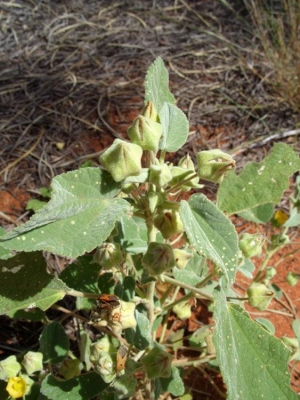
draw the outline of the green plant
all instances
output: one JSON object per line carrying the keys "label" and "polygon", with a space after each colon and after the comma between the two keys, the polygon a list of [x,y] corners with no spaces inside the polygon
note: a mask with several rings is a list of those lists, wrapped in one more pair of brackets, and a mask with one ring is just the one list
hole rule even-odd
{"label": "green plant", "polygon": [[[177,106],[168,86],[168,73],[160,57],[149,68],[145,83],[145,106],[141,114],[128,130],[132,143],[118,139],[99,158],[106,169],[87,167],[60,175],[53,179],[51,200],[26,223],[1,236],[0,285],[0,312],[14,318],[24,309],[35,310],[44,324],[39,351],[9,357],[0,363],[0,379],[8,386],[2,392],[13,397],[57,399],[68,393],[75,400],[127,398],[139,393],[146,399],[159,398],[160,394],[168,392],[177,397],[185,394],[182,372],[186,367],[208,365],[221,371],[230,399],[293,399],[297,395],[290,389],[286,363],[291,354],[286,346],[265,329],[266,323],[253,322],[242,304],[248,299],[257,309],[264,309],[272,298],[271,275],[265,276],[266,263],[253,278],[253,265],[250,258],[261,254],[261,237],[245,235],[240,240],[228,215],[237,214],[262,224],[272,219],[274,207],[289,184],[288,178],[300,168],[299,158],[290,147],[283,144],[275,145],[270,155],[259,164],[253,163],[246,166],[240,175],[234,174],[235,163],[231,156],[217,149],[198,153],[196,168],[188,154],[175,165],[166,162],[166,154],[178,151],[184,144],[188,135],[188,120]],[[167,344],[167,322],[171,312],[183,320],[191,315],[191,298],[200,299],[211,305],[215,322],[214,330],[204,325],[188,339],[198,357],[181,360],[175,356],[184,339],[184,330],[177,332],[171,348]],[[47,320],[45,311],[66,295],[76,296],[76,310],[93,310],[90,320],[78,313],[68,312],[82,322],[78,337],[79,356],[71,351],[68,337],[60,322]],[[42,250],[73,259],[59,276],[47,273],[47,265]],[[180,200],[181,192],[202,191],[201,177],[219,184],[216,204],[200,193],[191,194],[188,201]],[[241,298],[232,288],[238,270],[254,279],[246,298]],[[299,221],[299,186],[292,201],[295,221]],[[272,251],[282,245],[287,238],[285,229],[272,243]],[[90,323],[104,334],[93,342],[89,336]],[[157,283],[164,283],[165,293],[159,294]]]}

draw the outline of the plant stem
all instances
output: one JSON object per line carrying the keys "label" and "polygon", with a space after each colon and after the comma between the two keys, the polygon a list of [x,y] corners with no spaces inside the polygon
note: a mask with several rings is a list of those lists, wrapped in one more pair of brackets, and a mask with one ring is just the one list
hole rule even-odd
{"label": "plant stem", "polygon": [[173,285],[181,287],[191,291],[198,296],[194,296],[196,297],[199,297],[203,299],[213,300],[213,296],[210,295],[188,284],[179,281],[166,275],[162,274],[160,277],[161,281],[173,284]]}
{"label": "plant stem", "polygon": [[260,266],[254,280],[256,282],[258,282],[261,276],[261,275],[265,269],[267,267],[268,263],[273,256],[279,249],[287,244],[288,243],[281,243],[280,245],[280,238],[282,238],[286,233],[288,229],[289,228],[285,228],[281,233],[279,237],[278,238],[277,243],[278,243],[276,247],[268,251],[266,256],[264,260]]}
{"label": "plant stem", "polygon": [[[195,173],[188,178],[175,185],[171,187],[167,190],[166,191],[165,193],[169,194],[171,192],[177,189],[178,188],[180,188],[187,183],[199,175],[196,173]],[[187,171],[188,173],[188,170]]]}
{"label": "plant stem", "polygon": [[[161,335],[159,341],[159,343],[163,343],[167,327],[167,325],[169,317],[171,310],[171,308],[170,307],[167,311],[167,313],[164,317],[164,321],[163,322]],[[180,287],[176,287],[176,288],[173,295],[171,302],[171,304],[174,304],[176,298],[180,289]],[[171,285],[170,287],[172,287]]]}

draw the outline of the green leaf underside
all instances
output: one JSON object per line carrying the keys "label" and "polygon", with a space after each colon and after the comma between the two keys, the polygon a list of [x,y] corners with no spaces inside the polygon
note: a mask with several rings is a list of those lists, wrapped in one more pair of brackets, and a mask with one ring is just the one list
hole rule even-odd
{"label": "green leaf underside", "polygon": [[[4,248],[1,245],[0,247],[0,259],[6,259],[10,257],[10,252],[9,250]],[[1,236],[3,237],[6,233],[5,228],[4,230],[1,226],[0,228],[0,238]]]}
{"label": "green leaf underside", "polygon": [[216,322],[216,327],[214,333],[214,342],[222,375],[228,391],[228,400],[278,399],[283,400],[291,400],[299,397],[289,388],[289,375],[287,369],[287,363],[290,352],[283,344],[281,340],[268,333],[263,327],[251,319],[248,314],[238,305],[226,302],[226,298],[223,292],[218,292],[215,297],[216,301],[215,305],[214,318]]}
{"label": "green leaf underside", "polygon": [[140,218],[128,215],[126,215],[120,219],[117,224],[118,234],[115,240],[118,243],[120,243],[124,250],[125,250],[131,254],[137,254],[146,252],[148,245],[147,230],[146,225],[144,220]]}
{"label": "green leaf underside", "polygon": [[172,366],[170,378],[159,378],[155,380],[155,384],[157,397],[158,399],[159,394],[163,394],[167,392],[169,392],[174,396],[180,396],[184,394],[185,388],[182,380],[180,376],[178,368]]}
{"label": "green leaf underside", "polygon": [[46,262],[41,252],[34,252],[32,253],[21,253],[6,261],[0,259],[0,276],[1,280],[0,291],[0,315],[9,313],[10,315],[20,309],[37,307],[43,310],[47,309],[53,304],[64,297],[66,291],[70,290],[61,280],[47,273],[46,268]]}
{"label": "green leaf underside", "polygon": [[96,263],[92,263],[93,257],[88,255],[77,258],[76,262],[71,264],[65,269],[64,269],[60,275],[60,279],[64,282],[70,287],[75,290],[84,292],[89,293],[98,293],[98,287],[97,283],[99,276],[100,265]]}
{"label": "green leaf underside", "polygon": [[64,329],[59,322],[54,321],[45,327],[40,337],[40,351],[43,355],[43,362],[46,363],[51,362],[49,363],[56,364],[61,363],[67,355],[69,348],[69,342],[68,337]]}
{"label": "green leaf underside", "polygon": [[190,242],[200,254],[206,256],[216,264],[223,272],[229,285],[233,283],[237,268],[238,246],[238,241],[236,232],[230,220],[210,201],[203,195],[196,194],[190,197],[188,204],[185,200],[181,202],[180,213],[186,233]]}
{"label": "green leaf underside", "polygon": [[106,389],[110,385],[103,381],[99,374],[92,372],[76,378],[71,379],[66,381],[59,381],[55,379],[52,375],[49,375],[43,380],[41,390],[42,394],[46,396],[50,400],[89,400],[96,396]]}
{"label": "green leaf underside", "polygon": [[[80,257],[73,263],[69,265],[64,269],[60,275],[60,279],[69,287],[75,290],[87,293],[98,293],[99,291],[97,281],[98,283],[100,266],[96,263],[91,263],[94,257],[87,255],[83,255],[85,256]],[[82,308],[89,309],[95,305],[95,301],[89,298],[76,297],[76,307],[82,309]]]}
{"label": "green leaf underside", "polygon": [[129,342],[127,343],[133,344],[136,348],[140,350],[144,350],[151,342],[150,325],[149,320],[146,315],[143,314],[143,313],[136,309],[135,312],[135,317],[137,322],[137,326],[134,328],[126,329],[125,332],[125,339]]}
{"label": "green leaf underside", "polygon": [[218,192],[218,198],[217,203],[219,208],[229,214],[238,213],[262,204],[271,203],[278,203],[284,191],[288,188],[289,182],[288,178],[295,172],[300,170],[300,159],[290,146],[282,143],[275,144],[269,156],[264,159],[261,163],[251,163],[246,166],[240,175],[236,175],[233,171],[229,172],[220,185]]}
{"label": "green leaf underside", "polygon": [[112,231],[117,220],[129,210],[129,203],[124,200],[111,198],[119,189],[112,185],[110,179],[103,181],[104,172],[96,168],[85,168],[60,175],[53,179],[52,186],[53,190],[51,199],[48,204],[24,224],[12,230],[5,236],[1,245],[6,248],[19,251],[26,251],[43,250],[67,257],[76,257],[92,250],[104,241]]}
{"label": "green leaf underside", "polygon": [[181,282],[194,286],[198,283],[203,279],[202,275],[204,266],[205,258],[195,253],[188,263],[184,269],[180,269],[176,267],[173,268],[173,272],[174,278]]}
{"label": "green leaf underside", "polygon": [[145,87],[145,103],[149,101],[153,102],[158,113],[165,102],[175,104],[175,99],[174,95],[170,92],[169,87],[169,75],[167,70],[161,57],[158,57],[151,65],[148,69],[146,76],[144,85]]}
{"label": "green leaf underside", "polygon": [[263,204],[253,208],[238,213],[239,216],[249,221],[251,221],[257,223],[265,223],[271,220],[272,217],[274,212],[274,204],[270,203],[266,203],[268,204]]}
{"label": "green leaf underside", "polygon": [[188,135],[189,129],[189,124],[187,119],[185,115],[179,108],[174,105],[165,102],[159,114],[160,119],[163,129],[163,135],[159,145],[160,149],[165,150],[168,152],[174,152],[180,149],[185,143]]}

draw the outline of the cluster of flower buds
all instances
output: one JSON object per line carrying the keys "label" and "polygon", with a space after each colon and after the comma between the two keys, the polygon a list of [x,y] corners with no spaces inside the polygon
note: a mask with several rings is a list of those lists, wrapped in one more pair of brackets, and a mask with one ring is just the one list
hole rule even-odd
{"label": "cluster of flower buds", "polygon": [[109,336],[105,336],[99,340],[91,345],[90,350],[90,359],[95,365],[94,371],[101,375],[104,382],[109,383],[113,381],[116,377],[116,369],[115,369],[117,349],[113,345],[110,340]]}
{"label": "cluster of flower buds", "polygon": [[141,162],[143,150],[149,150],[157,153],[159,146],[159,142],[162,135],[162,126],[158,121],[158,116],[153,104],[149,102],[142,111],[142,115],[139,115],[128,129],[128,135],[132,143],[117,138],[110,147],[100,156],[99,161],[110,173],[116,182],[120,182],[130,176],[136,176],[140,174],[141,170]]}
{"label": "cluster of flower buds", "polygon": [[[34,384],[34,381],[28,376],[43,369],[43,357],[42,353],[30,351],[25,354],[21,365],[17,360],[15,356],[10,356],[4,360],[0,362],[0,379],[8,382],[7,383],[6,389],[11,398],[15,399],[23,397],[30,393],[32,385]],[[22,365],[26,372],[27,373],[21,373]]]}

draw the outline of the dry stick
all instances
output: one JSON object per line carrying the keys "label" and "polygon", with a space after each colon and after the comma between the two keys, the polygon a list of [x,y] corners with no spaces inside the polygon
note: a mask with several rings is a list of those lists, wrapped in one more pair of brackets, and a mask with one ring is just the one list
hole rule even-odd
{"label": "dry stick", "polygon": [[98,102],[97,107],[97,111],[99,118],[101,121],[113,135],[117,138],[124,139],[122,135],[121,135],[111,127],[103,117],[101,111],[101,107],[100,107],[102,100],[104,96],[105,95],[101,95]]}
{"label": "dry stick", "polygon": [[292,136],[300,135],[300,129],[294,129],[296,130],[292,130],[281,133],[274,134],[266,138],[260,139],[249,145],[245,148],[238,149],[238,150],[233,153],[233,155],[236,155],[240,153],[256,147],[260,147],[263,146],[269,142],[273,140],[277,140],[285,138]]}
{"label": "dry stick", "polygon": [[10,163],[10,164],[0,171],[0,175],[11,168],[17,164],[23,159],[27,157],[30,153],[32,153],[39,143],[42,137],[44,132],[44,128],[42,128],[41,132],[37,140],[22,156]]}

